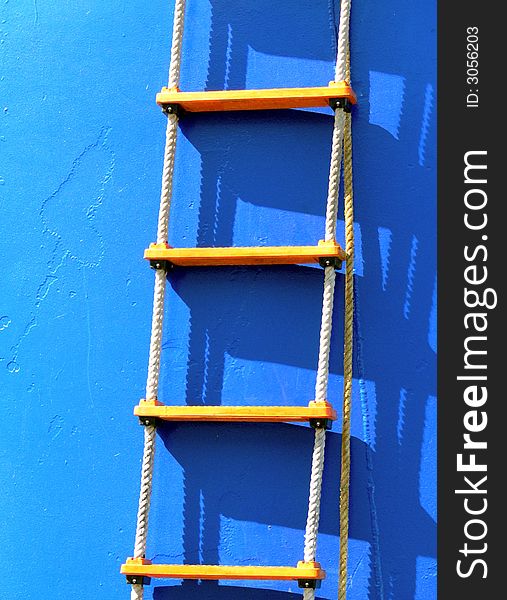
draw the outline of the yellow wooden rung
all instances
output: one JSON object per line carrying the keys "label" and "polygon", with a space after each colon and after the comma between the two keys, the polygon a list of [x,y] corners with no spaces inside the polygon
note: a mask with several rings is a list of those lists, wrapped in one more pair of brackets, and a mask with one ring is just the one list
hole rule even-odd
{"label": "yellow wooden rung", "polygon": [[315,246],[281,246],[259,247],[223,247],[201,248],[173,248],[165,244],[151,244],[144,254],[144,258],[153,261],[166,261],[179,266],[217,266],[240,265],[314,264],[327,259],[340,262],[346,259],[346,253],[336,241],[321,241]]}
{"label": "yellow wooden rung", "polygon": [[215,422],[307,422],[314,419],[336,420],[336,413],[331,404],[324,401],[319,402],[311,401],[307,407],[289,406],[189,406],[170,406],[161,404],[155,400],[142,400],[134,409],[134,416],[154,418],[169,421],[192,421]]}
{"label": "yellow wooden rung", "polygon": [[177,105],[189,112],[283,109],[329,106],[330,99],[344,98],[355,104],[357,100],[354,92],[348,83],[344,81],[332,81],[328,86],[300,88],[278,88],[272,89],[183,92],[176,88],[163,87],[161,92],[157,94],[156,101],[159,106]]}
{"label": "yellow wooden rung", "polygon": [[325,571],[321,569],[320,563],[299,561],[296,567],[278,566],[237,566],[152,564],[145,559],[135,559],[129,558],[121,567],[121,573],[125,575],[161,578],[190,579],[217,580],[321,580],[325,578]]}

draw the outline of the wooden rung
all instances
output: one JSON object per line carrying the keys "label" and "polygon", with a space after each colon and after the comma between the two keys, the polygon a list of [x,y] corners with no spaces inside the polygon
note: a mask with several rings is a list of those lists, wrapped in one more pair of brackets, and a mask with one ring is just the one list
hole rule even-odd
{"label": "wooden rung", "polygon": [[330,403],[311,401],[307,407],[290,406],[170,406],[161,404],[155,400],[142,400],[134,409],[134,416],[156,418],[169,421],[233,422],[307,422],[312,419],[335,420],[337,414]]}
{"label": "wooden rung", "polygon": [[348,83],[344,81],[330,82],[328,86],[320,87],[241,90],[208,91],[196,92],[182,92],[175,88],[164,87],[161,92],[157,94],[156,101],[159,106],[177,105],[190,112],[281,109],[302,108],[329,106],[329,99],[345,98],[355,105],[357,100],[354,92]]}
{"label": "wooden rung", "polygon": [[189,565],[153,564],[144,559],[128,559],[121,567],[121,573],[125,575],[141,576],[159,578],[216,580],[321,580],[325,578],[325,571],[321,569],[320,563],[299,561],[296,567],[258,566]]}
{"label": "wooden rung", "polygon": [[306,264],[317,263],[322,259],[340,262],[346,259],[346,253],[336,241],[319,241],[318,246],[281,246],[259,247],[223,247],[201,248],[173,248],[165,244],[151,244],[144,254],[144,258],[153,261],[166,261],[177,266],[215,266],[248,265]]}

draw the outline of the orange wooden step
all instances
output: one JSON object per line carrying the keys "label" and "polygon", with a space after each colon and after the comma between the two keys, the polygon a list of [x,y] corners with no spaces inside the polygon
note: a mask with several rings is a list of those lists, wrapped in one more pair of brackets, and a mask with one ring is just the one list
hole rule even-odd
{"label": "orange wooden step", "polygon": [[311,401],[307,407],[291,406],[174,406],[164,405],[154,400],[142,400],[134,409],[134,415],[141,417],[147,417],[170,421],[234,422],[307,422],[311,419],[319,419],[336,420],[336,413],[330,403]]}
{"label": "orange wooden step", "polygon": [[354,91],[346,81],[337,82],[330,82],[328,86],[318,87],[245,90],[205,91],[197,92],[183,92],[176,88],[170,88],[164,87],[156,97],[157,105],[164,106],[174,104],[178,105],[188,112],[197,112],[280,109],[303,108],[329,106],[329,99],[342,98],[347,99],[354,105],[357,101]]}
{"label": "orange wooden step", "polygon": [[320,563],[299,561],[296,567],[278,566],[244,566],[196,565],[151,564],[149,560],[128,558],[125,564],[121,565],[121,573],[125,575],[133,575],[158,578],[217,580],[321,580],[325,578],[325,571],[321,569]]}
{"label": "orange wooden step", "polygon": [[340,261],[346,260],[346,253],[336,241],[319,241],[317,246],[287,246],[253,247],[222,247],[200,248],[173,248],[165,244],[151,244],[144,254],[144,258],[153,261],[166,261],[179,266],[210,266],[251,265],[302,264],[318,263],[320,259],[332,259]]}

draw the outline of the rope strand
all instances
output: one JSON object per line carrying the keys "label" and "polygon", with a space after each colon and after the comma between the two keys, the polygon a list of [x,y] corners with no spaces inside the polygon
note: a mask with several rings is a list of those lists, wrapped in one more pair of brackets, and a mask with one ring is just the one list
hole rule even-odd
{"label": "rope strand", "polygon": [[354,231],[352,157],[352,140],[351,117],[350,112],[345,119],[344,154],[344,179],[345,197],[344,201],[345,217],[345,234],[347,259],[346,263],[345,284],[344,350],[344,369],[342,445],[341,454],[340,505],[340,547],[339,570],[339,600],[346,600],[348,545],[350,476],[351,461],[350,448],[350,429],[352,394],[353,360],[353,329],[354,307]]}
{"label": "rope strand", "polygon": [[306,526],[304,552],[304,562],[316,561],[316,551],[318,527],[320,512],[320,506],[322,482],[322,477],[324,466],[325,434],[325,428],[316,428],[315,433],[314,450],[313,450],[311,474],[310,484],[309,507]]}
{"label": "rope strand", "polygon": [[[148,531],[148,521],[151,498],[156,436],[156,429],[152,426],[145,426],[143,456],[141,474],[141,484],[135,541],[134,558],[145,557]],[[162,269],[157,269],[155,276],[153,310],[146,392],[146,399],[157,399],[159,383],[166,281],[166,272]],[[159,212],[157,231],[157,243],[167,243],[169,218],[172,195],[178,121],[177,114],[168,115]],[[186,0],[176,0],[174,13],[171,58],[168,81],[168,87],[178,87],[181,65],[181,54],[184,26],[185,8]],[[144,600],[144,585],[131,585],[131,600]]]}
{"label": "rope strand", "polygon": [[[177,114],[167,114],[166,139],[164,156],[162,180],[159,215],[158,220],[157,243],[166,243],[168,239],[168,232],[169,216],[172,194],[173,178],[177,135],[178,119]],[[176,0],[174,9],[171,57],[168,78],[168,88],[177,88],[179,83],[181,66],[182,47],[184,28],[186,0]]]}
{"label": "rope strand", "polygon": [[349,36],[350,24],[351,0],[341,0],[340,11],[340,18],[338,36],[338,41],[337,58],[335,72],[335,80],[340,81],[345,80],[350,81],[350,73],[347,74],[347,58],[349,51]]}
{"label": "rope strand", "polygon": [[176,0],[175,4],[173,20],[173,27],[170,64],[168,79],[168,88],[176,87],[179,85],[181,65],[182,47],[184,28],[186,0]]}
{"label": "rope strand", "polygon": [[179,120],[177,114],[169,114],[167,117],[166,136],[164,155],[162,179],[157,234],[157,243],[166,243],[168,239],[168,230],[170,209],[171,205],[175,157],[177,136],[178,122]]}
{"label": "rope strand", "polygon": [[303,594],[303,600],[314,600],[315,598],[315,589],[304,589]]}
{"label": "rope strand", "polygon": [[[351,117],[341,106],[335,110],[330,166],[325,227],[325,241],[335,240],[342,158],[344,165],[344,179],[346,246],[347,255],[345,281],[344,369],[342,459],[340,483],[340,546],[338,596],[340,600],[346,600],[348,545],[350,461],[350,425],[352,381],[353,323],[353,260],[354,248],[353,215]],[[318,362],[315,395],[317,401],[327,400],[334,292],[336,277],[334,267],[326,267],[324,275],[324,286]],[[316,429],[311,476],[308,514],[305,536],[304,561],[315,561],[324,461],[325,429]],[[351,0],[342,0],[341,5],[335,81],[350,80],[349,28]],[[315,590],[309,588],[303,592],[303,600],[315,600]]]}

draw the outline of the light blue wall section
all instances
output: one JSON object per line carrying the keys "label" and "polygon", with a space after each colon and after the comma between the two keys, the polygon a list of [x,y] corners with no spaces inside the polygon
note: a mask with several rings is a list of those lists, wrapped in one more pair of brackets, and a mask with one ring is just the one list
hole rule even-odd
{"label": "light blue wall section", "polygon": [[[142,260],[143,249],[155,236],[165,119],[154,104],[154,94],[165,82],[169,59],[172,2],[0,0],[0,191],[2,276],[0,286],[0,494],[3,577],[9,584],[9,599],[123,599],[129,595],[118,568],[133,547],[143,432],[130,412],[144,392],[154,275]],[[435,455],[436,451],[435,290],[435,11],[434,2],[353,0],[351,66],[360,104],[354,112],[357,261],[357,309],[353,425],[349,600],[434,600],[436,557]],[[312,441],[312,431],[301,425],[181,425],[160,427],[148,554],[157,561],[247,564],[295,564],[302,556]],[[168,294],[160,397],[166,403],[213,404],[306,404],[314,394],[323,274],[319,267],[180,269],[171,276]],[[311,244],[322,238],[332,124],[330,109],[188,116],[180,124],[170,241],[174,245]],[[189,0],[181,84],[184,89],[326,85],[332,78],[339,7],[333,0]],[[159,582],[147,589],[147,600],[291,600],[301,597],[294,583]],[[328,576],[317,596],[322,599],[336,598],[337,581],[340,421],[329,431],[318,554]],[[343,276],[338,276],[329,400],[341,404]]]}

